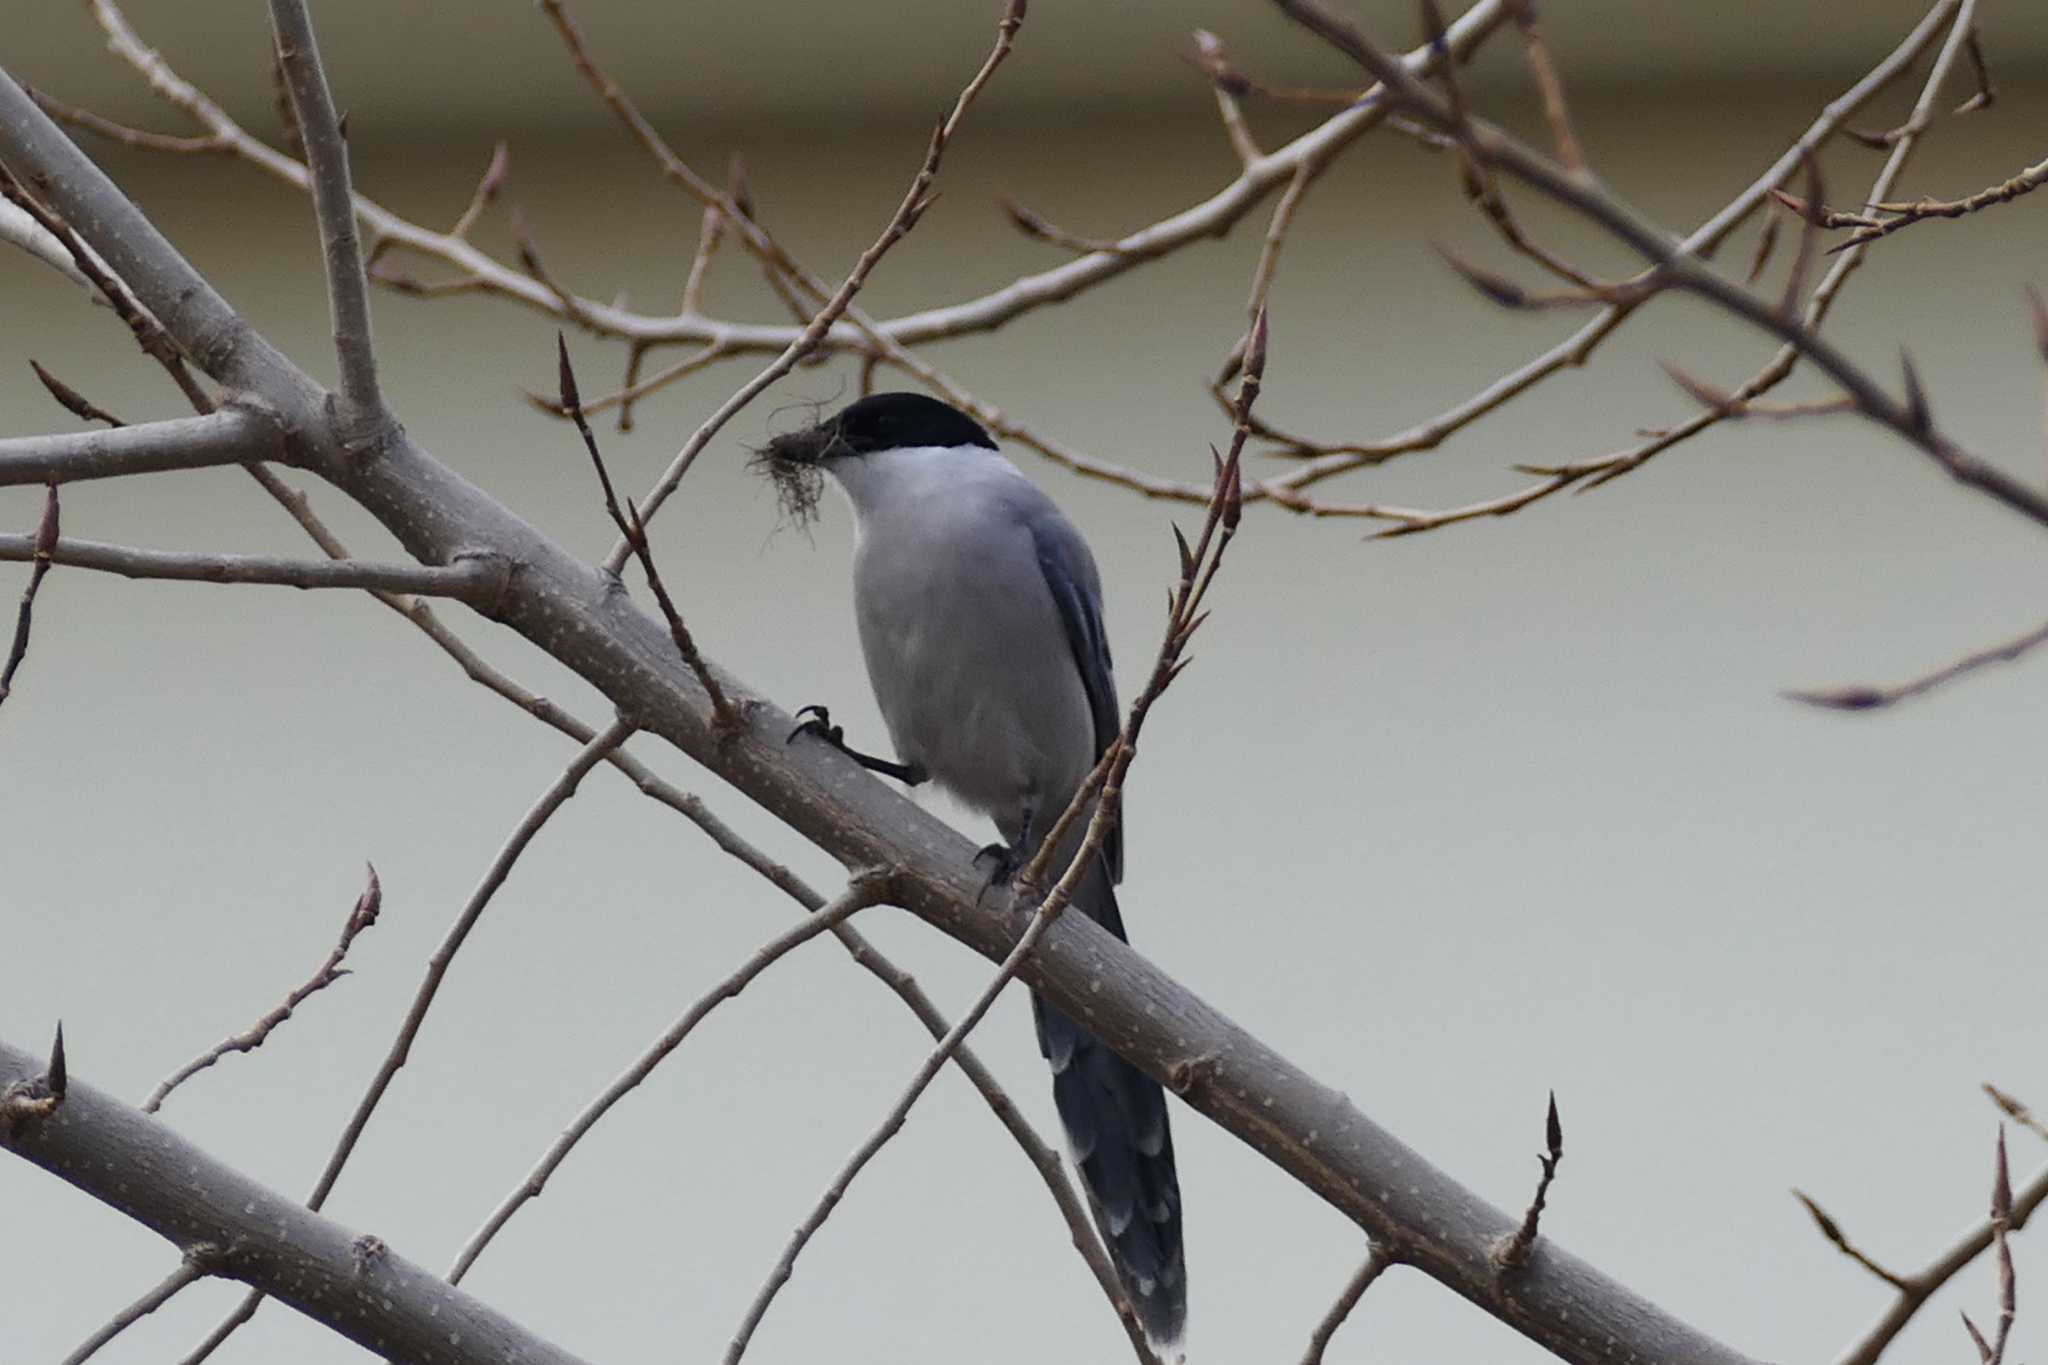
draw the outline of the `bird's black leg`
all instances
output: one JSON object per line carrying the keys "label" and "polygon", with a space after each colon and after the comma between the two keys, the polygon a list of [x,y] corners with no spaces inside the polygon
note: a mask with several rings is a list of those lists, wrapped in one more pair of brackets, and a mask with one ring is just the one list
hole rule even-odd
{"label": "bird's black leg", "polygon": [[828,707],[808,704],[796,713],[802,722],[792,730],[785,743],[792,742],[800,735],[809,734],[837,749],[867,769],[896,779],[909,786],[915,786],[927,780],[929,775],[921,765],[899,763],[855,750],[845,742],[842,728],[831,723]]}
{"label": "bird's black leg", "polygon": [[1007,886],[1015,875],[1027,863],[1033,834],[1034,810],[1026,806],[1017,840],[1012,843],[992,843],[978,850],[972,862],[978,866],[985,864],[989,866],[989,879],[985,887]]}

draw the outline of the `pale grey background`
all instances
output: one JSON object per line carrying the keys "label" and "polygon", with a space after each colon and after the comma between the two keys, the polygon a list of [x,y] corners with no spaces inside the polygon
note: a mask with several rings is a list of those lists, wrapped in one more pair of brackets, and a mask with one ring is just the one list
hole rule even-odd
{"label": "pale grey background", "polygon": [[[1823,1359],[1879,1311],[1886,1295],[1817,1239],[1785,1188],[1815,1192],[1875,1254],[1912,1268],[1982,1210],[1994,1123],[1980,1079],[2048,1103],[2039,990],[2045,664],[2003,670],[1893,715],[1846,719],[1791,707],[1778,687],[1909,673],[2040,618],[2042,533],[1950,486],[1900,445],[1848,421],[1718,431],[1600,493],[1416,540],[1361,546],[1355,526],[1252,517],[1189,672],[1158,713],[1133,784],[1127,911],[1140,947],[1477,1189],[1518,1206],[1533,1180],[1545,1090],[1558,1090],[1570,1146],[1546,1229],[1669,1308],[1772,1360]],[[364,598],[128,583],[60,570],[46,584],[33,654],[0,722],[1,1035],[30,1042],[64,1017],[77,1075],[138,1099],[174,1064],[257,1015],[320,959],[373,858],[388,897],[346,980],[262,1049],[193,1081],[165,1117],[246,1171],[291,1191],[309,1185],[450,916],[571,747],[477,689],[404,624]],[[721,1347],[786,1234],[923,1055],[925,1035],[831,945],[813,945],[723,1011],[604,1127],[487,1255],[469,1286],[594,1362],[706,1359]],[[786,904],[603,770],[530,849],[468,949],[330,1211],[439,1266],[582,1103],[687,1002],[791,917]],[[745,148],[769,222],[820,271],[842,270],[896,201],[935,107],[985,48],[985,6],[634,7],[587,7],[591,37],[702,166]],[[1201,84],[1169,56],[1197,20],[1278,74],[1341,74],[1259,6],[1038,3],[1017,54],[948,164],[944,199],[865,296],[878,313],[963,296],[1055,257],[1006,233],[986,205],[998,180],[1079,232],[1111,232],[1181,206],[1233,173]],[[428,222],[452,217],[498,134],[552,267],[588,293],[672,298],[698,217],[603,123],[527,6],[384,4],[320,14],[366,189]],[[948,1076],[814,1242],[754,1348],[758,1360],[1117,1359],[1127,1352],[1033,1178],[967,1087]],[[1379,434],[1431,413],[1572,324],[1494,314],[1444,276],[1429,239],[1496,259],[1434,158],[1374,139],[1329,174],[1303,219],[1276,293],[1270,415],[1316,431]],[[1918,14],[1915,5],[1586,3],[1551,14],[1593,152],[1613,184],[1666,222],[1691,223],[1731,194]],[[1194,478],[1223,430],[1197,383],[1236,334],[1257,228],[935,355],[974,389],[1086,450]],[[812,539],[785,531],[739,459],[787,404],[842,395],[838,369],[794,378],[733,424],[657,526],[657,550],[705,648],[786,705],[829,699],[855,734],[877,736],[845,600],[846,518],[834,502]],[[1836,335],[1877,366],[1907,337],[1946,421],[2008,468],[2042,472],[2041,383],[2017,289],[2043,277],[2041,204],[2035,201],[1885,243],[1839,309]],[[574,439],[511,396],[552,378],[550,325],[495,303],[376,300],[391,396],[433,450],[590,555],[610,539]],[[1363,1250],[1357,1232],[1217,1129],[1179,1114],[1197,1360],[1291,1359]],[[1511,462],[1598,454],[1688,410],[1651,363],[1664,355],[1731,382],[1768,354],[1760,341],[1684,305],[1660,303],[1579,374],[1456,441],[1345,485],[1347,495],[1436,505],[1505,490]],[[307,206],[242,167],[110,155],[107,163],[230,296],[316,373],[330,372]],[[172,1264],[162,1243],[36,1171],[0,1163],[0,1296],[11,1361],[51,1361]],[[9,433],[58,424],[26,369],[31,355],[130,418],[180,411],[113,322],[44,271],[0,257],[0,414]],[[66,532],[157,546],[300,550],[299,533],[237,472],[73,488]],[[2048,19],[2015,0],[1985,6],[2006,97],[1994,114],[1935,132],[1909,186],[1960,194],[2040,157]],[[1094,540],[1127,677],[1151,654],[1171,553],[1164,509],[1020,457]],[[1520,1361],[1539,1353],[1417,1276],[1376,1288],[1333,1360]],[[132,14],[147,36],[267,131],[258,7],[148,4]],[[28,80],[169,129],[73,9],[40,6],[3,55]],[[638,433],[605,439],[623,483],[639,488],[744,368],[728,368],[648,404]],[[864,922],[956,1008],[987,967],[886,910]],[[832,865],[656,743],[634,749],[822,883]],[[1020,996],[998,1008],[978,1043],[1036,1117],[1053,1117]],[[194,1290],[102,1358],[175,1360],[239,1291]],[[220,1359],[350,1361],[361,1354],[271,1307]],[[1991,1311],[1988,1268],[1929,1310],[1894,1358],[1951,1360],[1968,1351],[1953,1310]],[[505,635],[459,624],[522,679],[601,719],[588,691]],[[2039,1256],[2022,1237],[2019,1359],[2042,1351]],[[711,293],[717,308],[771,317],[731,256]],[[389,543],[335,497],[320,499],[363,552]],[[1828,160],[1846,199],[1877,161],[1848,148]],[[1483,97],[1524,109],[1508,46]],[[606,384],[615,356],[577,342],[588,392]],[[10,493],[0,520],[30,526],[36,497]],[[1411,30],[1404,7],[1375,4],[1379,32]]]}

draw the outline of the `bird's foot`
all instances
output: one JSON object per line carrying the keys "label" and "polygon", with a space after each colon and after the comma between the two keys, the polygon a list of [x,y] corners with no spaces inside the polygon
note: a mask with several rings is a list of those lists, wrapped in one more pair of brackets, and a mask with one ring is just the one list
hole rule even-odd
{"label": "bird's foot", "polygon": [[1027,806],[1024,811],[1017,838],[1013,843],[996,842],[978,849],[972,861],[973,866],[988,868],[988,877],[980,895],[995,887],[1009,887],[1020,870],[1027,866],[1032,848],[1033,828],[1033,811]]}

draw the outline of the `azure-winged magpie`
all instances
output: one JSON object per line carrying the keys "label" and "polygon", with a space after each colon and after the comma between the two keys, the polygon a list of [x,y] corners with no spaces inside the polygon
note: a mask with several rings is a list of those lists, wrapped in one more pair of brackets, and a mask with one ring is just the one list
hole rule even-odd
{"label": "azure-winged magpie", "polygon": [[[913,783],[929,778],[993,820],[1006,842],[1005,867],[1031,855],[1118,732],[1120,722],[1096,566],[1085,541],[1056,506],[1001,455],[983,426],[957,409],[920,394],[884,393],[861,399],[811,428],[777,437],[763,453],[772,471],[787,480],[821,468],[843,488],[855,515],[854,600],[861,643],[873,691],[901,763],[849,752],[873,768]],[[1163,1089],[1037,994],[1032,995],[1040,1047],[1053,1069],[1056,1106],[1123,1284],[1154,1344],[1171,1347],[1183,1338],[1186,1304],[1180,1196]],[[1121,939],[1126,937],[1114,891],[1122,869],[1121,839],[1113,832],[1084,875],[1072,903]],[[806,728],[838,744],[840,734],[822,719]],[[1080,843],[1081,820],[1055,865],[1060,868]]]}

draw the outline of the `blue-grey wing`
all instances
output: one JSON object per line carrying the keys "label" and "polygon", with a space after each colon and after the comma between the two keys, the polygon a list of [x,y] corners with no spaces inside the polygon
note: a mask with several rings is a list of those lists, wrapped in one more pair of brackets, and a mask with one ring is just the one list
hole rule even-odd
{"label": "blue-grey wing", "polygon": [[[1121,725],[1109,644],[1102,618],[1100,581],[1092,556],[1076,529],[1055,511],[1027,519],[1040,567],[1058,611],[1063,629],[1088,700],[1094,728],[1093,753],[1098,759],[1114,740]],[[1121,829],[1112,829],[1105,851],[1112,876],[1120,880],[1122,868]]]}

